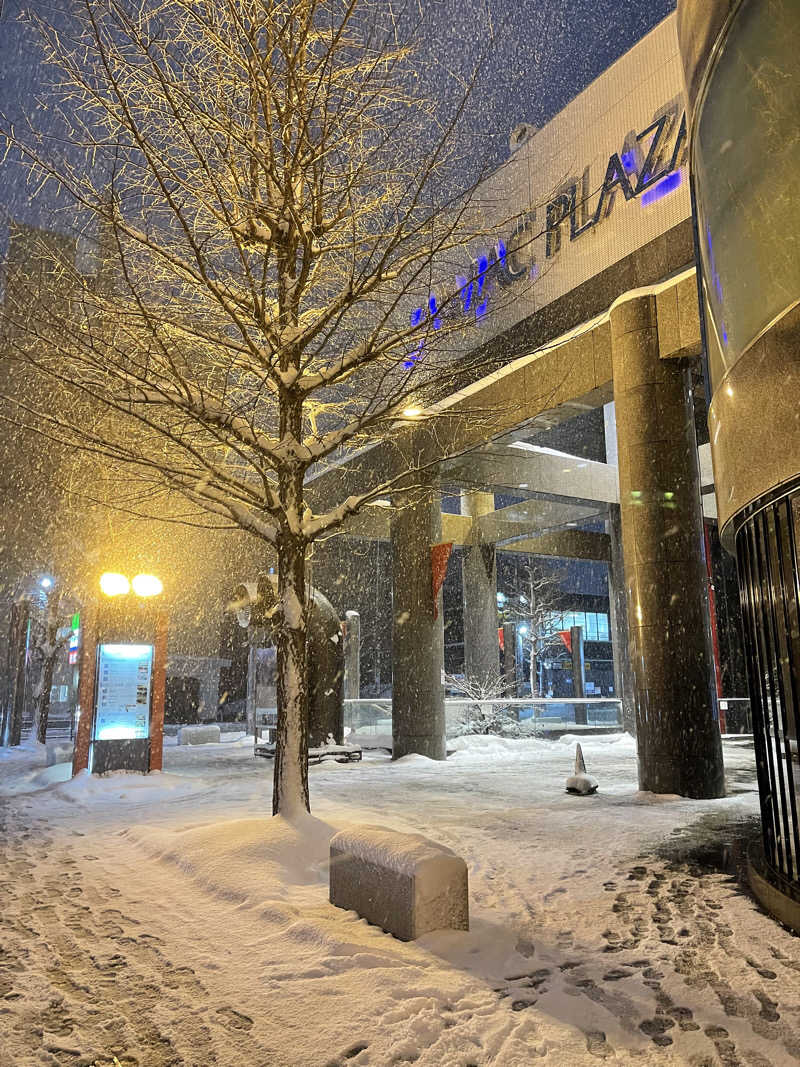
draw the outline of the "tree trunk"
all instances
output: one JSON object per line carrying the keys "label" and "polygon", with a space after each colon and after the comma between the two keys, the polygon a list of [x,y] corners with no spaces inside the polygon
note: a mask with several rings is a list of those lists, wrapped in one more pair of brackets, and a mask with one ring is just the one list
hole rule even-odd
{"label": "tree trunk", "polygon": [[49,651],[43,656],[35,704],[33,729],[37,742],[44,745],[46,738],[50,705],[50,699],[57,649]]}
{"label": "tree trunk", "polygon": [[282,618],[277,628],[277,696],[278,712],[273,792],[273,813],[291,817],[299,811],[309,811],[308,770],[308,731],[307,608],[305,592],[306,568],[306,545],[301,539],[287,535],[281,539],[278,548],[278,594]]}

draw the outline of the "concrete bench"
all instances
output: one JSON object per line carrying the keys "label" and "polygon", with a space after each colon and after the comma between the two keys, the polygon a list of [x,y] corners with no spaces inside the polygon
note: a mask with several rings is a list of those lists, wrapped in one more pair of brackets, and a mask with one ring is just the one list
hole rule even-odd
{"label": "concrete bench", "polygon": [[450,850],[420,835],[409,835],[382,828],[357,828],[335,834],[330,843],[330,902],[336,906],[354,912],[402,940],[413,940],[431,931],[445,929],[467,930],[469,926],[468,909],[468,876],[465,861]]}
{"label": "concrete bench", "polygon": [[197,745],[213,743],[220,743],[221,735],[220,726],[211,724],[213,725],[191,725],[181,727],[178,733],[178,745]]}
{"label": "concrete bench", "polygon": [[[308,749],[308,765],[322,763],[329,759],[339,763],[355,762],[362,760],[362,749],[360,745],[331,745]],[[276,750],[275,742],[256,738],[254,744],[254,755],[269,758],[274,758]]]}
{"label": "concrete bench", "polygon": [[74,745],[72,741],[46,741],[46,764],[48,767],[58,764],[72,761],[74,749]]}

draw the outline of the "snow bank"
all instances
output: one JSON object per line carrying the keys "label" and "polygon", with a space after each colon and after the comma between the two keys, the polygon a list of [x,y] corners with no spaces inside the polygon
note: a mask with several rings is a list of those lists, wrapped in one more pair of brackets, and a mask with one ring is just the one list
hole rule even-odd
{"label": "snow bank", "polygon": [[17,746],[0,748],[0,794],[10,795],[35,791],[49,785],[54,781],[63,781],[71,771],[71,764],[62,764],[47,768],[47,747],[30,739]]}
{"label": "snow bank", "polygon": [[622,751],[636,752],[636,746],[635,739],[629,734],[625,732],[608,734],[564,734],[559,738],[546,743],[556,745],[561,745],[573,748],[579,742],[584,753],[593,750],[607,752],[610,745]]}
{"label": "snow bank", "polygon": [[419,753],[410,753],[393,761],[392,766],[408,767],[410,765],[421,765],[433,767],[440,766],[445,766],[445,761],[441,760],[436,760]]}
{"label": "snow bank", "polygon": [[258,904],[267,899],[284,899],[286,885],[317,885],[327,878],[329,844],[334,828],[310,815],[301,815],[290,820],[279,816],[219,822],[178,831],[170,831],[146,826],[131,828],[125,834],[154,858],[176,865],[203,888],[217,896],[242,903]]}
{"label": "snow bank", "polygon": [[468,734],[448,740],[448,749],[458,756],[473,756],[481,759],[492,758],[507,760],[508,758],[528,756],[538,750],[546,750],[553,743],[537,738],[508,738],[490,734]]}
{"label": "snow bank", "polygon": [[[116,771],[104,776],[93,775],[85,769],[72,778],[58,780],[52,791],[68,801],[86,806],[115,804],[119,802],[143,804],[156,804],[206,788],[199,780],[152,770],[149,774],[138,774],[125,771]],[[71,765],[56,765],[51,771],[71,772]]]}
{"label": "snow bank", "polygon": [[18,746],[8,747],[0,747],[0,767],[9,769],[26,764],[32,766],[37,765],[44,766],[46,762],[46,745],[40,744],[32,739],[27,739]]}

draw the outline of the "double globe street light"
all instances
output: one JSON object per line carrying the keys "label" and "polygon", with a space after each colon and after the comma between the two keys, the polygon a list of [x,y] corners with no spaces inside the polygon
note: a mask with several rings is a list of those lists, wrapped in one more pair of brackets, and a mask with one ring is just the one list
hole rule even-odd
{"label": "double globe street light", "polygon": [[127,595],[132,589],[135,594],[143,599],[159,595],[163,592],[163,584],[159,578],[150,574],[139,573],[130,581],[125,575],[115,572],[105,572],[100,578],[100,588],[104,595],[111,597]]}
{"label": "double globe street light", "polygon": [[[141,573],[130,579],[122,573],[107,571],[100,576],[99,587],[107,602],[99,602],[94,597],[87,607],[81,654],[78,725],[73,761],[73,776],[90,767],[96,774],[119,769],[143,771],[161,770],[166,681],[168,611],[167,598],[156,600],[164,591],[163,582],[153,574]],[[132,591],[141,603],[124,600]]]}

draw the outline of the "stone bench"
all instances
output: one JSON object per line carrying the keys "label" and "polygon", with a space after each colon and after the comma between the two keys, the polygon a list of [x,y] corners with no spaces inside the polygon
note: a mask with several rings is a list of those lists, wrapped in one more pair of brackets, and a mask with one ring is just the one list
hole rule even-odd
{"label": "stone bench", "polygon": [[358,828],[337,833],[330,841],[330,902],[338,907],[350,910],[402,940],[409,941],[435,930],[448,929],[465,930],[469,929],[468,906],[468,876],[465,861],[450,850],[420,835],[409,835],[382,828]]}
{"label": "stone bench", "polygon": [[73,741],[46,741],[46,764],[48,767],[62,763],[71,762],[73,758],[74,746]]}
{"label": "stone bench", "polygon": [[211,724],[213,725],[194,725],[182,726],[178,732],[178,745],[197,745],[213,743],[220,743],[221,735],[220,726]]}

